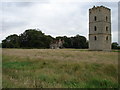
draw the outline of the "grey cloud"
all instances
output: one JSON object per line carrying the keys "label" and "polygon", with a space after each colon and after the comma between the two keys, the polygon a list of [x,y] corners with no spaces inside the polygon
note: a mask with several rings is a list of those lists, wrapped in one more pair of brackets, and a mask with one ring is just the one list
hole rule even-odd
{"label": "grey cloud", "polygon": [[33,3],[31,2],[2,2],[2,5],[8,7],[27,7],[33,5]]}
{"label": "grey cloud", "polygon": [[5,32],[9,30],[11,30],[15,28],[19,28],[19,27],[27,25],[27,23],[26,22],[22,22],[16,21],[18,22],[3,22],[2,27],[3,27],[2,31]]}
{"label": "grey cloud", "polygon": [[120,45],[120,0],[118,3],[118,41]]}
{"label": "grey cloud", "polygon": [[[3,8],[4,16],[4,24],[3,22],[4,31],[2,32],[7,32],[8,30],[12,32],[20,33],[20,29],[24,29],[23,31],[28,28],[38,28],[42,30],[43,30],[44,33],[49,34],[53,36],[61,36],[65,35],[70,36],[78,34],[88,37],[88,9],[93,7],[93,5],[99,5],[101,4],[99,3],[66,3],[62,4],[56,3],[58,4],[48,3],[31,3],[33,2],[28,3],[24,2],[26,3],[18,2],[20,3],[12,3],[14,4],[9,6],[5,5]],[[112,8],[113,12],[113,20],[114,24],[113,28],[115,28],[115,32],[117,30],[116,25],[117,25],[115,21],[117,20],[116,15],[116,4],[107,4],[101,3],[102,5],[106,5],[108,7]],[[114,42],[116,39],[117,38],[114,38]],[[116,32],[114,35],[115,36]],[[7,33],[6,35],[8,35]],[[114,33],[114,30],[113,31]],[[5,38],[5,35],[4,36]]]}

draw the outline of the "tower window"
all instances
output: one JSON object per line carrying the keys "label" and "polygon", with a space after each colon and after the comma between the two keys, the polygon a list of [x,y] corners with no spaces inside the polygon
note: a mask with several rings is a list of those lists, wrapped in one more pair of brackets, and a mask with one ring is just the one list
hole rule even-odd
{"label": "tower window", "polygon": [[94,39],[97,40],[97,37],[95,35]]}
{"label": "tower window", "polygon": [[95,32],[97,29],[96,25],[94,28]]}
{"label": "tower window", "polygon": [[106,27],[106,31],[108,31],[108,27]]}
{"label": "tower window", "polygon": [[97,19],[96,15],[94,18],[95,22]]}
{"label": "tower window", "polygon": [[108,21],[108,17],[106,15],[106,21]]}
{"label": "tower window", "polygon": [[108,40],[108,36],[107,35],[106,40]]}

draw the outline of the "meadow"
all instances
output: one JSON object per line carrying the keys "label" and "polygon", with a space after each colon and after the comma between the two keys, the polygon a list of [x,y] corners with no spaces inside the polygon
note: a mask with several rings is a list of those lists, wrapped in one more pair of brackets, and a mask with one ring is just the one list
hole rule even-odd
{"label": "meadow", "polygon": [[118,52],[111,52],[95,51],[91,51],[79,49],[3,49],[2,52],[2,82],[3,88],[117,88],[118,86]]}

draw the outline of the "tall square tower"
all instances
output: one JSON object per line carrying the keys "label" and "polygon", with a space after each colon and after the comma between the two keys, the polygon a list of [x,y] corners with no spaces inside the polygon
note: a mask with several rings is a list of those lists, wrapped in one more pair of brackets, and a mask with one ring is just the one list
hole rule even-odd
{"label": "tall square tower", "polygon": [[93,8],[89,9],[89,50],[99,50],[106,51],[104,50],[110,51],[111,49],[111,10],[108,8],[103,6],[99,6],[95,7],[95,5]]}

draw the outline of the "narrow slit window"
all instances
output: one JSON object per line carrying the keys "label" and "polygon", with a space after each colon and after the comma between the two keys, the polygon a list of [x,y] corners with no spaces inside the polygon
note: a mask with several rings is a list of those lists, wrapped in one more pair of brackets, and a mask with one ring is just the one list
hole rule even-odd
{"label": "narrow slit window", "polygon": [[106,31],[108,31],[108,27],[106,27]]}
{"label": "narrow slit window", "polygon": [[94,28],[95,32],[97,29],[96,25]]}
{"label": "narrow slit window", "polygon": [[106,21],[108,21],[108,17],[106,15]]}
{"label": "narrow slit window", "polygon": [[108,36],[107,35],[106,40],[108,40]]}
{"label": "narrow slit window", "polygon": [[94,20],[97,21],[97,17],[95,15]]}
{"label": "narrow slit window", "polygon": [[97,37],[95,35],[94,39],[97,40]]}

